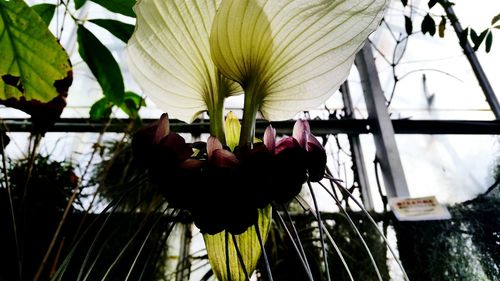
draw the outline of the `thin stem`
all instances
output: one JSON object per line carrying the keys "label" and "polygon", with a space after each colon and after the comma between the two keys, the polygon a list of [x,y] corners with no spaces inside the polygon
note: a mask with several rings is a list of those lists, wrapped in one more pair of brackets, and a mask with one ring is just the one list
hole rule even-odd
{"label": "thin stem", "polygon": [[304,260],[297,245],[292,237],[292,236],[285,222],[282,217],[276,209],[277,208],[273,208],[278,217],[280,222],[283,226],[294,247],[295,250],[298,255],[304,269],[307,274],[308,278],[310,281],[314,281],[314,279],[310,270],[308,269],[310,268],[306,260]]}
{"label": "thin stem", "polygon": [[246,268],[242,255],[237,244],[237,242],[236,238],[234,234],[231,234],[233,242],[237,255],[239,262],[243,270],[246,280],[250,281],[249,275]]}
{"label": "thin stem", "polygon": [[327,279],[329,281],[331,280],[329,269],[326,249],[324,240],[323,227],[323,223],[321,219],[320,213],[317,202],[316,197],[311,184],[309,180],[308,179],[307,183],[312,196],[313,201],[316,212],[319,228],[320,241],[322,246],[323,255],[325,268]]}
{"label": "thin stem", "polygon": [[402,272],[405,280],[409,280],[409,278],[401,263],[396,254],[390,245],[385,236],[379,228],[377,224],[373,219],[368,212],[358,200],[344,187],[338,183],[334,180],[331,180],[338,188],[348,194],[355,203],[365,214],[368,218],[369,220],[375,228],[386,244],[392,255],[396,261]]}
{"label": "thin stem", "polygon": [[79,192],[79,188],[76,188],[68,201],[62,217],[52,238],[48,248],[39,266],[34,278],[32,279],[35,281],[39,280],[45,266],[58,238],[63,225],[66,220],[68,214],[71,209],[72,205],[76,198]]}
{"label": "thin stem", "polygon": [[160,243],[157,251],[150,251],[150,253],[143,267],[140,275],[138,279],[139,281],[144,279],[143,278],[143,277],[146,273],[148,263],[149,265],[149,260],[157,261],[154,263],[155,267],[157,263],[162,261],[159,258],[165,250],[165,246],[167,242],[168,238],[169,238],[174,226],[176,225],[176,222],[173,222],[171,227],[167,231],[162,234],[161,243]]}
{"label": "thin stem", "polygon": [[[300,237],[291,217],[288,211],[284,205],[285,204],[282,204],[282,208],[287,217],[287,218],[289,221],[295,236],[298,245],[303,257],[306,262],[306,264],[309,268],[309,264],[307,260],[307,256],[306,255],[302,244],[300,240]],[[309,271],[312,271],[310,270],[312,269],[308,268]]]}
{"label": "thin stem", "polygon": [[[142,223],[137,229],[135,233],[133,235],[127,242],[117,256],[110,265],[102,278],[103,281],[106,280],[111,272],[115,267],[121,259],[125,253],[131,246],[132,244],[143,230],[146,226],[149,218],[146,217]],[[151,227],[150,231],[149,231],[144,239],[144,243],[146,242],[152,231],[155,227],[157,223],[161,221],[161,214],[156,221],[155,221]],[[88,277],[89,276],[90,276],[91,269],[90,268],[87,274],[84,279],[84,281],[86,281]],[[163,204],[159,204],[159,206],[154,210],[155,214],[156,212]],[[163,214],[167,209],[166,208],[165,211],[161,213]]]}
{"label": "thin stem", "polygon": [[340,210],[344,213],[349,223],[353,228],[363,245],[367,252],[376,272],[378,279],[381,281],[383,280],[375,260],[371,252],[362,235],[359,230],[356,226],[347,212],[342,206],[341,203],[337,197],[331,192],[326,187],[323,183],[319,182],[319,183],[324,189],[335,201]]}
{"label": "thin stem", "polygon": [[[349,280],[354,281],[354,279],[345,259],[340,249],[324,225],[322,223],[322,228],[326,231],[324,232],[338,255],[349,277]],[[296,199],[299,204],[303,209],[305,211],[310,211],[312,208],[303,200],[298,200],[299,197],[296,197]],[[315,217],[316,220],[318,220],[317,216],[316,218],[316,213],[313,208],[313,212],[310,212],[311,215]],[[305,204],[306,206],[303,205]]]}
{"label": "thin stem", "polygon": [[[102,234],[107,223],[115,212],[117,211],[119,203],[137,186],[133,186],[128,189],[125,193],[118,198],[109,203],[107,207],[101,212],[99,216],[95,218],[93,222],[89,225],[82,235],[80,240],[76,242],[72,251],[76,249],[79,244],[93,226],[101,218],[100,216],[106,214],[106,216],[97,233],[93,236],[93,240],[89,248],[86,252],[87,252],[80,269],[77,279],[79,281],[83,276],[85,267],[89,261],[92,252],[96,246],[98,240]],[[73,254],[71,251],[66,258],[71,258]],[[129,215],[132,211],[128,212]],[[135,208],[131,209],[135,211]],[[109,213],[107,211],[111,209]]]}
{"label": "thin stem", "polygon": [[225,234],[225,246],[226,270],[228,280],[231,280],[231,273],[230,266],[229,261],[230,263],[229,250],[229,240],[228,242],[229,235],[227,230],[224,230]]}
{"label": "thin stem", "polygon": [[[132,263],[125,279],[125,281],[128,281],[129,278],[138,260],[138,259],[142,252],[153,231],[161,220],[164,214],[165,214],[168,209],[166,208],[159,216],[158,218],[148,232],[145,238],[144,238],[139,250]],[[171,231],[176,224],[174,221],[169,228],[167,232],[171,232]],[[175,218],[175,214],[171,214],[174,216]]]}
{"label": "thin stem", "polygon": [[255,228],[257,236],[261,249],[262,252],[265,265],[267,274],[269,279],[269,281],[273,281],[273,279],[269,262],[267,255],[267,253],[264,246],[260,232],[259,225],[257,222],[255,225]]}
{"label": "thin stem", "polygon": [[107,222],[115,212],[119,204],[130,192],[137,187],[134,185],[127,190],[120,197],[113,200],[100,212],[93,222],[88,225],[85,230],[82,234],[80,239],[72,246],[72,248],[65,258],[55,275],[57,277],[51,280],[62,280],[63,276],[64,275],[70,261],[84,237],[86,237],[90,230],[96,225],[100,218],[105,217],[104,221],[97,233],[93,238],[94,239],[88,250],[86,251],[87,253],[82,265],[80,267],[80,271],[77,280],[80,280],[82,274],[85,266],[88,261],[90,254],[93,249],[95,242],[99,237],[103,229]]}
{"label": "thin stem", "polygon": [[19,280],[22,280],[22,263],[19,244],[18,237],[18,233],[12,196],[12,193],[10,185],[7,171],[6,156],[5,152],[4,137],[0,134],[0,143],[1,145],[0,150],[2,157],[2,168],[4,176],[5,181],[5,185],[7,190],[9,201],[9,207],[11,215],[15,242],[18,267]]}

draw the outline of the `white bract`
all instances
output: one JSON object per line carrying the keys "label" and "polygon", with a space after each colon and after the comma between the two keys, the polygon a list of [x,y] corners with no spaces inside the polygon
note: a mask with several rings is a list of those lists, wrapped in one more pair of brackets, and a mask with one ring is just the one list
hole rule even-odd
{"label": "white bract", "polygon": [[220,1],[210,0],[187,1],[181,0],[142,0],[134,7],[137,17],[137,27],[127,46],[126,55],[131,73],[143,90],[159,107],[168,112],[171,117],[190,122],[202,111],[208,110],[210,114],[222,120],[222,113],[224,98],[242,91],[237,84],[223,77],[218,71],[211,59],[209,43],[209,36],[216,9]]}
{"label": "white bract", "polygon": [[172,117],[190,121],[201,111],[206,110],[219,122],[224,97],[242,91],[233,81],[239,83],[245,94],[245,107],[242,136],[252,128],[256,114],[260,111],[265,118],[271,121],[292,118],[297,112],[317,107],[333,94],[347,77],[355,56],[367,37],[379,24],[387,0],[202,0],[140,0],[134,9],[137,15],[137,28],[127,47],[127,54],[131,71],[144,92],[161,108],[168,111]]}

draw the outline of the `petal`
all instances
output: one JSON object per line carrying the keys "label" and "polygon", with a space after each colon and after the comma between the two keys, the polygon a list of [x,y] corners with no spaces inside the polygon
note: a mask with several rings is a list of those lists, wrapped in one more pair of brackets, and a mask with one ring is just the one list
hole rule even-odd
{"label": "petal", "polygon": [[274,182],[271,194],[272,199],[277,202],[284,203],[292,199],[301,191],[302,185],[307,179],[307,164],[308,156],[306,150],[300,146],[295,138],[290,137],[280,140],[276,146],[274,162],[275,167],[273,171],[274,175]]}
{"label": "petal", "polygon": [[276,130],[271,126],[273,125],[269,125],[266,129],[264,133],[264,143],[268,150],[272,152],[273,152],[275,148],[276,136]]}
{"label": "petal", "polygon": [[155,134],[153,141],[154,144],[156,144],[160,143],[161,139],[165,137],[170,133],[169,122],[168,114],[167,113],[163,113],[160,118]]}
{"label": "petal", "polygon": [[207,141],[207,152],[209,160],[211,158],[214,151],[219,149],[223,149],[222,143],[215,137],[211,136],[210,136]]}
{"label": "petal", "polygon": [[218,149],[214,150],[210,159],[210,163],[214,164],[216,167],[223,168],[235,168],[239,163],[239,161],[235,155],[231,152],[227,150],[223,149]]}
{"label": "petal", "polygon": [[317,182],[323,179],[325,172],[327,160],[327,156],[325,151],[321,143],[317,140],[315,136],[311,134],[308,139],[307,146],[308,155],[307,157],[308,159],[307,164],[308,166],[309,180],[313,182]]}
{"label": "petal", "polygon": [[181,163],[180,163],[179,167],[186,170],[200,170],[204,163],[203,162],[203,161],[196,159],[188,159]]}
{"label": "petal", "polygon": [[238,87],[232,82],[222,77],[217,70],[211,60],[208,40],[212,22],[219,1],[211,0],[188,1],[178,0],[143,0],[138,2],[134,9],[137,16],[137,27],[127,46],[126,55],[131,73],[147,95],[162,109],[169,112],[172,117],[190,122],[201,111],[207,110],[212,111],[217,107],[222,105],[224,97],[238,92]]}
{"label": "petal", "polygon": [[307,150],[307,148],[306,144],[307,144],[310,133],[310,127],[308,122],[309,121],[300,119],[295,122],[293,129],[293,138],[294,138],[299,142],[300,146]]}
{"label": "petal", "polygon": [[[161,148],[167,151],[172,155],[175,156],[175,160],[179,163],[184,161],[188,159],[193,153],[192,148],[188,145],[183,137],[176,133],[170,133],[160,141]],[[161,161],[171,161],[174,159],[164,159]]]}
{"label": "petal", "polygon": [[235,1],[223,1],[215,18],[210,39],[212,54],[215,63],[224,75],[239,82],[244,89],[250,83],[257,83],[253,87],[259,89],[252,92],[254,101],[259,104],[261,113],[267,120],[282,120],[291,118],[299,111],[317,107],[336,91],[341,83],[346,79],[357,52],[362,46],[366,38],[379,24],[387,0],[356,0],[344,1],[306,0],[285,1],[275,0],[237,0]]}
{"label": "petal", "polygon": [[277,142],[274,152],[275,154],[276,155],[282,152],[283,150],[293,148],[299,148],[303,149],[295,138],[291,137],[285,137],[283,138]]}

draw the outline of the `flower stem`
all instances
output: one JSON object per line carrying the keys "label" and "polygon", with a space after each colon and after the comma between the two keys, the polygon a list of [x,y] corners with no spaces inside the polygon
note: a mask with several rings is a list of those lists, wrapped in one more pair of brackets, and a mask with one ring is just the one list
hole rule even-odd
{"label": "flower stem", "polygon": [[218,139],[222,144],[226,144],[224,129],[223,105],[224,101],[225,100],[221,99],[216,106],[209,111],[210,119],[210,134]]}
{"label": "flower stem", "polygon": [[247,87],[244,87],[245,94],[242,125],[239,144],[240,146],[245,145],[252,145],[255,132],[256,115],[260,105],[257,101],[258,100],[257,96],[260,88],[256,82],[255,84],[255,80],[252,80]]}

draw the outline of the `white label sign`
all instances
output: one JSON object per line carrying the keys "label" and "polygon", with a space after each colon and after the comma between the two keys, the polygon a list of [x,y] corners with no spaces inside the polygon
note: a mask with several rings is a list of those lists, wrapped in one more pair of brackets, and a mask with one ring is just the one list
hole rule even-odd
{"label": "white label sign", "polygon": [[396,217],[400,221],[415,221],[438,220],[442,220],[451,219],[451,215],[446,207],[439,203],[435,197],[436,196],[428,196],[430,197],[412,198],[389,198],[389,204]]}

